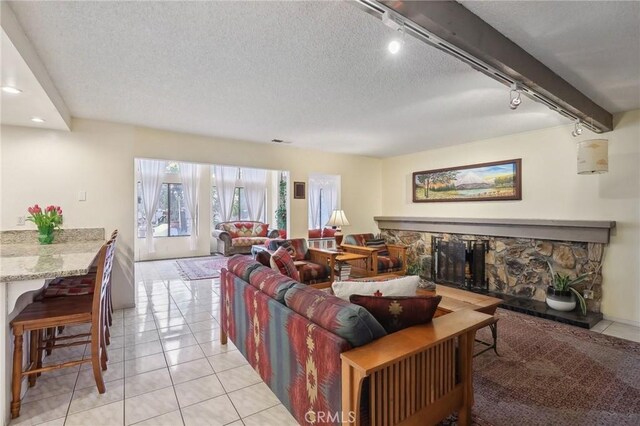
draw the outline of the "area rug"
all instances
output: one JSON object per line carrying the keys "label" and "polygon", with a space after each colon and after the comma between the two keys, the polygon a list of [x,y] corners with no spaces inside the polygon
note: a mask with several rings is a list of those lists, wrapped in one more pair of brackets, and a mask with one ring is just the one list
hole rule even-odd
{"label": "area rug", "polygon": [[226,267],[228,258],[223,256],[211,256],[206,257],[183,259],[176,260],[178,271],[184,280],[197,280],[215,278],[219,277],[221,269]]}
{"label": "area rug", "polygon": [[[497,313],[499,338],[498,347],[501,357],[496,357],[492,350],[474,358],[474,371],[475,403],[473,410],[473,423],[481,426],[527,425],[640,425],[640,344],[575,327],[513,312],[499,309]],[[480,330],[477,337],[490,341],[488,330]]]}

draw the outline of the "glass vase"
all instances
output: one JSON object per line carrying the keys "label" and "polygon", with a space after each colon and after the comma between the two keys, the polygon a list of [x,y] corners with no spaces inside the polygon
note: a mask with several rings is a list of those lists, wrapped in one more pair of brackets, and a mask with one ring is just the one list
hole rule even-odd
{"label": "glass vase", "polygon": [[53,240],[54,239],[53,228],[48,227],[38,228],[39,233],[38,234],[38,240],[40,244],[44,245],[48,244],[52,244]]}

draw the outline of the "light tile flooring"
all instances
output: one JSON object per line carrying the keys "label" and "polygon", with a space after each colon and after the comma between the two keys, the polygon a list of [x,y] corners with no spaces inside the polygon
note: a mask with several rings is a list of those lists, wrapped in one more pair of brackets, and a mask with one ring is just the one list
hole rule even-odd
{"label": "light tile flooring", "polygon": [[[219,280],[183,281],[178,274],[173,260],[136,263],[137,302],[135,308],[117,311],[111,328],[112,338],[108,351],[110,359],[108,370],[103,374],[108,391],[102,395],[97,393],[90,364],[43,374],[34,388],[29,389],[23,401],[21,416],[10,425],[131,425],[183,425],[285,426],[297,423],[232,344],[220,345],[218,328]],[[603,320],[592,331],[640,342],[640,328]],[[56,350],[46,361],[53,362],[73,354],[88,357],[88,348],[80,347]],[[64,332],[77,332],[70,328]]]}
{"label": "light tile flooring", "polygon": [[[90,364],[43,374],[24,397],[20,417],[12,421],[10,425],[80,425],[85,426],[116,425],[183,425],[284,426],[298,424],[232,344],[220,345],[218,324],[219,280],[183,281],[178,274],[173,260],[136,263],[137,302],[135,308],[116,311],[111,331],[111,343],[107,350],[110,358],[108,369],[104,374],[107,390],[105,394],[98,394]],[[79,347],[55,350],[44,364],[71,356],[89,356],[89,348]],[[65,329],[65,333],[77,333],[78,327]]]}

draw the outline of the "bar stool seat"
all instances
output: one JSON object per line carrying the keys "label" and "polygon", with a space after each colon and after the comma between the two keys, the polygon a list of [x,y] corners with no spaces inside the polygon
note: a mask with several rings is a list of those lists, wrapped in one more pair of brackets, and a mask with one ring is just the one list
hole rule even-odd
{"label": "bar stool seat", "polygon": [[47,287],[42,292],[36,299],[37,300],[44,298],[53,298],[67,296],[80,296],[93,294],[95,285],[96,275],[94,274],[86,274],[88,275],[65,277],[57,278],[48,283]]}
{"label": "bar stool seat", "polygon": [[56,327],[62,325],[71,325],[75,319],[80,323],[85,323],[91,319],[92,309],[92,297],[89,295],[70,298],[54,298],[50,300],[31,303],[26,307],[12,320],[11,324],[14,329],[18,327],[26,331],[50,327]]}

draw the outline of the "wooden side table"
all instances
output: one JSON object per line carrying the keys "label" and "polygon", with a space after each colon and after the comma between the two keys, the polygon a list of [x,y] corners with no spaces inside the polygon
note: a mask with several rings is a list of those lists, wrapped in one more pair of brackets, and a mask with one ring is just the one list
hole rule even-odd
{"label": "wooden side table", "polygon": [[365,264],[365,270],[368,270],[368,262],[369,256],[360,254],[344,252],[336,256],[336,263],[338,267],[338,271],[339,275],[343,265],[348,263],[351,261],[363,261]]}

